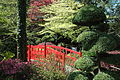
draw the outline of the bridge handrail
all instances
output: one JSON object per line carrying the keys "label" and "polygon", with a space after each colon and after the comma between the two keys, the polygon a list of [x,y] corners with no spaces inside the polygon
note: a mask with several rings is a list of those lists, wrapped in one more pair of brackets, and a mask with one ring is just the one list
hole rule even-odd
{"label": "bridge handrail", "polygon": [[[36,57],[37,53],[38,54],[42,56],[41,58],[48,58],[45,56],[48,56],[52,54],[54,54],[55,60],[58,60],[56,61],[60,62],[61,66],[69,65],[72,66],[74,65],[74,62],[78,59],[75,57],[81,57],[82,55],[82,53],[80,52],[75,51],[70,49],[59,46],[49,45],[30,45],[26,46],[28,47],[28,52],[27,50],[28,56],[28,61],[32,61],[30,60],[32,59],[36,60],[37,55]],[[40,61],[42,61],[41,59]],[[68,55],[69,54],[71,55]],[[77,55],[79,56],[76,56]]]}

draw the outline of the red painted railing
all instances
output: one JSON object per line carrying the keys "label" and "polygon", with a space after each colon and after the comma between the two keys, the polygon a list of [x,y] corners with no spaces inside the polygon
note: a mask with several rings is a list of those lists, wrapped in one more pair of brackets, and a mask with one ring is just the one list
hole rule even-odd
{"label": "red painted railing", "polygon": [[53,64],[53,66],[57,67],[59,69],[64,70],[65,66],[66,65],[70,66],[74,66],[74,62],[78,59],[77,58],[82,56],[82,53],[81,52],[77,52],[73,50],[58,46],[48,45],[34,45],[36,46],[32,45],[28,45],[27,48],[28,46],[28,52],[27,50],[28,56],[28,61],[33,61],[31,60],[36,61],[38,61],[42,63],[43,65],[44,63],[50,65],[48,64]]}

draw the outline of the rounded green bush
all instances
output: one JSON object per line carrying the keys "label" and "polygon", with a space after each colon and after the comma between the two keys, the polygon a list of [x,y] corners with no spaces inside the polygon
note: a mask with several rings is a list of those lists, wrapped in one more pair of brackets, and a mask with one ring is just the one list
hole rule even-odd
{"label": "rounded green bush", "polygon": [[93,79],[94,80],[115,80],[113,77],[108,74],[103,72],[99,72]]}
{"label": "rounded green bush", "polygon": [[88,80],[88,78],[86,77],[84,72],[78,71],[74,71],[72,72],[68,75],[68,76],[66,80]]}
{"label": "rounded green bush", "polygon": [[81,74],[77,75],[74,79],[75,80],[88,80],[88,77],[85,76]]}
{"label": "rounded green bush", "polygon": [[106,17],[102,9],[97,7],[98,6],[90,5],[85,5],[87,6],[83,6],[83,7],[79,9],[78,14],[77,12],[72,21],[74,24],[85,26],[89,26],[98,24],[105,21],[106,19]]}
{"label": "rounded green bush", "polygon": [[97,25],[90,27],[94,30],[95,30],[103,32],[107,32],[109,28],[109,24],[105,23],[101,23]]}
{"label": "rounded green bush", "polygon": [[95,46],[94,44],[90,50],[92,52],[97,51],[99,53],[106,52],[104,51],[114,50],[117,46],[117,42],[113,37],[112,35],[105,34],[101,35],[95,44]]}
{"label": "rounded green bush", "polygon": [[81,33],[77,38],[77,42],[79,42],[91,40],[95,39],[99,36],[98,35],[96,32],[92,31],[85,31]]}
{"label": "rounded green bush", "polygon": [[74,71],[72,72],[68,75],[68,76],[66,80],[75,80],[73,79],[81,73],[82,72],[78,71]]}
{"label": "rounded green bush", "polygon": [[98,55],[97,54],[96,52],[92,52],[83,50],[80,52],[82,52],[82,56],[94,57]]}
{"label": "rounded green bush", "polygon": [[94,63],[90,57],[84,56],[82,57],[81,57],[77,60],[76,61],[74,64],[75,68],[83,70],[83,71],[86,70],[90,69],[94,64]]}
{"label": "rounded green bush", "polygon": [[120,71],[110,71],[108,70],[104,72],[110,75],[116,79],[114,80],[120,80]]}
{"label": "rounded green bush", "polygon": [[77,42],[82,43],[82,49],[84,50],[88,50],[94,45],[97,40],[99,36],[96,32],[92,31],[85,31],[81,33],[77,38]]}

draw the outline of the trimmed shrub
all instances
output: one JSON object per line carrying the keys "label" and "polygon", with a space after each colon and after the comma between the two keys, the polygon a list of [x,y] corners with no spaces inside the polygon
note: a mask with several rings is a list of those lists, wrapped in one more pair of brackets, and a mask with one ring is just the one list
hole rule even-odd
{"label": "trimmed shrub", "polygon": [[75,67],[75,68],[80,69],[84,71],[85,70],[89,70],[94,64],[94,63],[90,57],[84,56],[82,57],[81,57],[74,63]]}
{"label": "trimmed shrub", "polygon": [[113,77],[108,74],[103,72],[99,72],[93,79],[94,80],[115,80]]}
{"label": "trimmed shrub", "polygon": [[110,75],[116,79],[114,80],[120,80],[120,71],[112,71],[106,70],[108,71],[103,71],[106,73]]}
{"label": "trimmed shrub", "polygon": [[94,45],[97,40],[97,39],[99,36],[96,32],[92,31],[84,31],[86,32],[82,32],[77,38],[77,42],[82,43],[82,49],[84,50],[88,50]]}
{"label": "trimmed shrub", "polygon": [[92,31],[85,31],[83,32],[78,36],[77,41],[78,42],[86,41],[94,39],[98,37],[98,34],[96,32]]}
{"label": "trimmed shrub", "polygon": [[82,50],[81,53],[82,51],[82,56],[94,57],[98,55],[97,54],[95,51],[93,52]]}
{"label": "trimmed shrub", "polygon": [[74,71],[72,72],[68,75],[68,76],[66,80],[88,80],[88,79],[85,74],[86,73],[78,71]]}
{"label": "trimmed shrub", "polygon": [[94,30],[95,30],[103,32],[107,32],[109,28],[109,24],[105,23],[101,23],[97,25],[90,27]]}
{"label": "trimmed shrub", "polygon": [[79,76],[76,76],[74,80],[88,80],[88,78],[81,74],[77,75]]}
{"label": "trimmed shrub", "polygon": [[93,25],[98,24],[106,20],[106,17],[102,9],[98,8],[97,6],[91,5],[85,5],[87,6],[83,6],[83,7],[79,9],[78,13],[75,15],[72,21],[73,23],[78,25],[89,26]]}
{"label": "trimmed shrub", "polygon": [[98,51],[96,52],[100,53],[105,52],[110,50],[114,50],[117,46],[117,41],[111,36],[113,35],[104,34],[102,35],[101,35],[95,44],[96,45],[92,45],[94,46],[90,49],[90,52]]}

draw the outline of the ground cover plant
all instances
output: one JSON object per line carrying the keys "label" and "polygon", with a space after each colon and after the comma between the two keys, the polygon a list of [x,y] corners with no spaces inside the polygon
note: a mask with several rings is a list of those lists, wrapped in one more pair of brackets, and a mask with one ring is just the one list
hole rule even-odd
{"label": "ground cover plant", "polygon": [[66,75],[60,70],[58,70],[52,66],[48,68],[50,69],[49,70],[45,68],[49,65],[42,65],[42,66],[37,62],[22,62],[21,60],[17,59],[7,59],[9,60],[4,60],[0,62],[0,73],[1,77],[0,75],[0,80],[64,80],[66,79]]}

